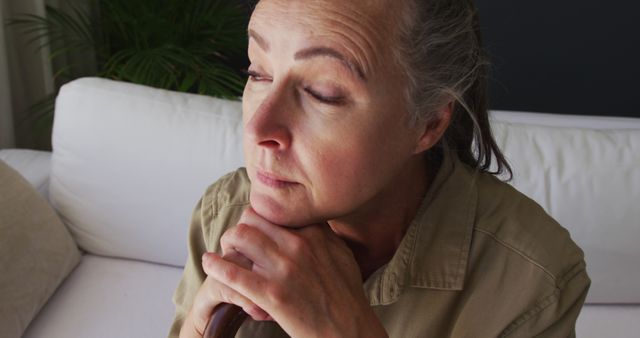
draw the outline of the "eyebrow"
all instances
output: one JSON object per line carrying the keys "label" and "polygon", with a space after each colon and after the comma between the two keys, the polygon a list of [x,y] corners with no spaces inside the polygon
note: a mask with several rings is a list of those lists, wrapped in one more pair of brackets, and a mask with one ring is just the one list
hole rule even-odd
{"label": "eyebrow", "polygon": [[298,51],[294,56],[294,59],[297,60],[307,59],[315,57],[331,57],[336,59],[344,65],[354,74],[362,81],[367,81],[363,71],[358,65],[358,64],[352,61],[336,50],[328,47],[312,47]]}
{"label": "eyebrow", "polygon": [[248,35],[249,37],[254,39],[263,50],[267,52],[269,51],[270,47],[269,43],[260,35],[251,29],[248,30]]}
{"label": "eyebrow", "polygon": [[[362,81],[366,81],[366,78],[362,69],[357,63],[351,60],[333,48],[327,47],[311,47],[299,51],[295,53],[294,58],[296,60],[301,60],[316,57],[331,57],[336,59],[344,65],[355,75]],[[260,34],[249,28],[248,32],[248,36],[256,41],[256,43],[266,52],[270,51],[270,46],[267,40],[263,38]]]}

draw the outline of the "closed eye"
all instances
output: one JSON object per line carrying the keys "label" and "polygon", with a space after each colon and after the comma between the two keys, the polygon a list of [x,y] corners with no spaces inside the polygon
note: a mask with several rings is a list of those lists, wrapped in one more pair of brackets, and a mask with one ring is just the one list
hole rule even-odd
{"label": "closed eye", "polygon": [[248,76],[251,81],[261,82],[262,81],[272,81],[272,79],[267,76],[261,74],[255,71],[251,70],[246,70],[245,72]]}
{"label": "closed eye", "polygon": [[326,96],[314,91],[314,90],[309,87],[305,87],[304,89],[306,93],[308,93],[311,97],[320,102],[326,104],[338,106],[343,105],[345,102],[345,97],[341,96]]}

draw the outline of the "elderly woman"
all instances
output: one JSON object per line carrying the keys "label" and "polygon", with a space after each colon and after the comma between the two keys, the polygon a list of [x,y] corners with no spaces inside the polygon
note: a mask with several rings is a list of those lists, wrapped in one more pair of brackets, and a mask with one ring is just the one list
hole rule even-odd
{"label": "elderly woman", "polygon": [[511,171],[491,135],[487,117],[486,82],[487,62],[482,51],[476,11],[472,0],[262,0],[257,5],[249,22],[249,78],[243,96],[244,145],[246,168],[227,175],[208,188],[195,210],[189,234],[189,256],[182,280],[174,296],[177,312],[170,337],[201,337],[214,308],[221,303],[237,304],[252,317],[239,330],[238,337],[571,337],[590,284],[581,250],[571,241],[569,234],[532,201],[493,175]]}

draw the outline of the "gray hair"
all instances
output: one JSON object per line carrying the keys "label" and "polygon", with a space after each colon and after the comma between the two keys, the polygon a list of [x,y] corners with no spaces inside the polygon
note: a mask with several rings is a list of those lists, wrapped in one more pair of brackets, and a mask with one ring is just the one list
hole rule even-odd
{"label": "gray hair", "polygon": [[[477,9],[472,0],[406,0],[405,19],[399,27],[397,49],[393,52],[397,62],[405,74],[408,82],[406,93],[410,117],[413,122],[428,121],[435,111],[451,100],[456,103],[450,125],[439,144],[438,149],[454,151],[462,161],[474,168],[494,174],[501,174],[506,171],[512,177],[512,170],[497,145],[492,135],[488,119],[487,98],[487,72],[490,64],[482,46]],[[490,172],[491,162],[495,157],[497,170]]]}

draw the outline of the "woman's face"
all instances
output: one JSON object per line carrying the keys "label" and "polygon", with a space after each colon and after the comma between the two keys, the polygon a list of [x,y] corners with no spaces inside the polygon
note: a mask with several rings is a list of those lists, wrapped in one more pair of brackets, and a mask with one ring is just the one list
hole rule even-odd
{"label": "woman's face", "polygon": [[244,150],[248,175],[252,183],[250,197],[253,208],[264,217],[275,223],[290,226],[300,226],[349,216],[371,206],[381,195],[390,191],[409,160],[415,155],[419,131],[408,128],[403,79],[393,61],[390,50],[393,31],[393,0],[383,5],[381,1],[303,1],[261,0],[253,13],[249,26],[250,38],[248,52],[251,63],[243,98]]}

